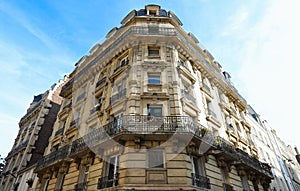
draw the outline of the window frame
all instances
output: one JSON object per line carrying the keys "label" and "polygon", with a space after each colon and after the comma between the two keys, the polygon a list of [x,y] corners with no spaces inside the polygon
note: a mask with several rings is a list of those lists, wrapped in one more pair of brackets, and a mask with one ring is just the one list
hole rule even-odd
{"label": "window frame", "polygon": [[[163,149],[151,149],[147,151],[147,168],[150,169],[161,169],[165,168],[165,153]],[[157,158],[153,160],[152,156],[157,157],[161,157],[161,159],[157,160]],[[159,151],[160,155],[157,155],[157,154]],[[151,165],[151,162],[155,162],[153,163]],[[162,164],[159,164],[160,163]]]}
{"label": "window frame", "polygon": [[160,57],[160,47],[158,46],[148,46],[148,52],[147,50],[148,56],[149,57]]}
{"label": "window frame", "polygon": [[158,74],[154,73],[148,73],[148,79],[147,81],[149,85],[161,85],[161,75],[157,73]]}

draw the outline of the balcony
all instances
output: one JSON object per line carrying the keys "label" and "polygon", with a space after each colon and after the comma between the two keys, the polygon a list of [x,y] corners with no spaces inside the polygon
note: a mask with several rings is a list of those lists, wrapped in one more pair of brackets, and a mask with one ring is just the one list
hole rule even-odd
{"label": "balcony", "polygon": [[166,116],[158,117],[142,115],[128,115],[122,117],[122,124],[120,125],[114,122],[111,122],[101,127],[96,128],[82,137],[76,140],[72,143],[70,155],[74,155],[88,150],[88,148],[104,142],[111,138],[113,138],[122,135],[150,135],[154,134],[167,135],[171,135],[175,133],[184,134],[191,134],[195,137],[202,139],[206,132],[204,127],[198,123],[194,122],[192,118],[187,116]]}
{"label": "balcony", "polygon": [[126,89],[124,89],[122,90],[116,94],[111,97],[110,102],[112,104],[123,97],[127,96],[126,95]]}
{"label": "balcony", "polygon": [[106,188],[113,187],[118,185],[118,180],[119,176],[120,175],[117,174],[113,175],[113,177],[108,177],[110,176],[103,177],[98,179],[98,185],[97,189],[101,189]]}
{"label": "balcony", "polygon": [[[219,150],[223,152],[227,157],[227,159],[231,160],[235,160],[239,158],[238,157],[235,146],[231,143],[228,141],[227,141],[223,138],[219,136],[217,136],[215,141],[214,146]],[[218,153],[221,154],[223,153]]]}
{"label": "balcony", "polygon": [[124,66],[129,64],[129,60],[122,60],[121,63],[120,62],[114,70],[115,73],[117,71]]}
{"label": "balcony", "polygon": [[75,185],[74,191],[86,191],[87,189],[87,182],[81,182],[83,183],[79,183]]}
{"label": "balcony", "polygon": [[13,149],[9,152],[7,157],[11,157],[13,155],[17,153],[23,149],[26,148],[29,141],[28,140],[22,143],[18,146]]}
{"label": "balcony", "polygon": [[211,187],[209,178],[202,176],[201,175],[192,173],[192,184],[198,187],[210,189]]}
{"label": "balcony", "polygon": [[223,185],[224,191],[234,191],[233,186],[229,185],[230,184],[223,183]]}
{"label": "balcony", "polygon": [[261,162],[244,151],[240,150],[242,149],[237,149],[237,152],[239,157],[239,161],[242,165],[246,166],[251,169],[254,169],[259,172],[264,174],[266,176],[270,178],[274,177],[273,176],[272,173],[271,168],[268,164],[264,163]]}
{"label": "balcony", "polygon": [[70,94],[72,91],[74,80],[74,78],[71,79],[63,86],[61,90],[60,95],[61,96],[65,98],[69,95],[70,95]]}
{"label": "balcony", "polygon": [[103,77],[103,78],[99,80],[96,84],[96,88],[97,88],[104,84],[105,83],[107,78],[105,77]]}
{"label": "balcony", "polygon": [[62,160],[66,159],[69,153],[69,146],[67,145],[63,147],[62,147],[55,151],[54,151],[40,159],[37,164],[35,171],[41,170],[42,169],[60,160]]}
{"label": "balcony", "polygon": [[196,103],[196,98],[190,94],[189,95],[188,91],[182,89],[181,92],[182,96],[186,98],[191,101],[191,102]]}

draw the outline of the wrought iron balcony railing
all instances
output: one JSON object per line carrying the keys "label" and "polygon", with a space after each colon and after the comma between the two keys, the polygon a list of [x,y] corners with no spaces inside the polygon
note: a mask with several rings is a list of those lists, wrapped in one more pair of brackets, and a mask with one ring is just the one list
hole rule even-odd
{"label": "wrought iron balcony railing", "polygon": [[224,191],[234,191],[233,188],[234,187],[228,184],[224,183],[223,184]]}
{"label": "wrought iron balcony railing", "polygon": [[244,164],[250,166],[258,171],[263,173],[268,176],[272,177],[273,176],[272,173],[271,168],[268,164],[260,162],[259,160],[251,156],[247,153],[246,152],[241,150],[242,149],[237,149],[238,154],[239,156],[239,160]]}
{"label": "wrought iron balcony railing", "polygon": [[201,175],[192,173],[192,184],[198,187],[206,188],[209,189],[211,188],[211,186],[209,178],[202,176]]}
{"label": "wrought iron balcony railing", "polygon": [[73,141],[71,149],[71,155],[82,151],[96,144],[100,144],[108,139],[108,138],[119,135],[140,134],[171,134],[178,133],[191,134],[196,137],[202,138],[206,132],[204,127],[198,123],[194,122],[192,118],[187,116],[168,116],[160,117],[141,115],[128,115],[122,117],[122,124],[114,122],[111,122],[101,127],[97,128],[86,134],[77,140]]}
{"label": "wrought iron balcony railing", "polygon": [[231,143],[223,138],[219,136],[217,137],[216,137],[214,145],[216,148],[221,150],[225,152],[226,154],[231,156],[232,157],[237,159],[238,157],[235,146]]}
{"label": "wrought iron balcony railing", "polygon": [[116,94],[111,97],[110,102],[112,104],[119,99],[125,96],[126,94],[126,88],[122,90]]}
{"label": "wrought iron balcony railing", "polygon": [[83,183],[79,183],[75,185],[74,191],[86,191],[87,189],[87,182],[81,182]]}
{"label": "wrought iron balcony railing", "polygon": [[117,186],[118,184],[119,175],[117,174],[115,174],[115,175],[111,177],[107,176],[103,177],[98,179],[98,187],[96,188],[100,189],[112,187]]}
{"label": "wrought iron balcony railing", "polygon": [[96,84],[96,87],[98,87],[105,83],[107,78],[105,77],[103,77],[103,78],[99,80]]}
{"label": "wrought iron balcony railing", "polygon": [[37,170],[43,169],[44,168],[59,160],[66,159],[69,153],[69,146],[67,145],[65,146],[64,146],[55,151],[54,151],[40,159],[37,164],[36,169]]}
{"label": "wrought iron balcony railing", "polygon": [[22,143],[18,146],[13,149],[8,153],[8,157],[9,157],[17,153],[23,149],[27,147],[25,146],[27,146],[29,141],[28,140]]}

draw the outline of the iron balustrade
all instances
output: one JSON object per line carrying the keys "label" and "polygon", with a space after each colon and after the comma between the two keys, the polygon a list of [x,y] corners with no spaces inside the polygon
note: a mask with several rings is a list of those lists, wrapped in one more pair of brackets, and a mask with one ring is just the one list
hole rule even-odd
{"label": "iron balustrade", "polygon": [[107,78],[105,77],[103,77],[103,78],[99,80],[96,84],[96,87],[98,87],[105,83]]}
{"label": "iron balustrade", "polygon": [[271,171],[271,167],[268,164],[260,162],[259,160],[251,156],[247,153],[246,152],[241,150],[242,149],[237,149],[237,150],[239,157],[240,161],[245,164],[252,167],[253,168],[271,177],[273,176]]}
{"label": "iron balustrade", "polygon": [[91,146],[93,146],[98,143],[100,143],[108,138],[109,138],[110,135],[117,134],[115,131],[114,122],[110,122],[102,127],[97,128],[86,134],[80,138],[72,142],[71,150],[71,154],[75,154],[79,152],[83,151],[87,149]]}
{"label": "iron balustrade", "polygon": [[115,73],[117,71],[124,66],[129,64],[129,60],[122,60],[120,64],[118,65],[117,66],[114,70]]}
{"label": "iron balustrade", "polygon": [[111,97],[110,102],[112,104],[119,99],[125,96],[126,94],[126,88],[122,90],[116,94]]}
{"label": "iron balustrade", "polygon": [[182,96],[186,98],[194,103],[196,103],[196,98],[190,94],[186,91],[182,89],[181,92]]}
{"label": "iron balustrade", "polygon": [[122,117],[121,122],[111,122],[101,127],[96,128],[91,131],[73,142],[71,148],[71,155],[85,150],[89,147],[95,146],[96,144],[100,144],[105,141],[112,137],[119,135],[140,134],[171,134],[178,133],[191,134],[196,137],[202,138],[206,134],[208,130],[200,124],[195,122],[191,117],[185,116],[165,116],[159,117],[143,115],[126,115]]}
{"label": "iron balustrade", "polygon": [[209,189],[211,188],[210,179],[206,177],[202,176],[198,174],[192,173],[192,184],[198,187],[206,188]]}
{"label": "iron balustrade", "polygon": [[20,121],[22,121],[29,116],[38,108],[42,105],[42,103],[44,102],[40,101],[32,108],[28,110],[30,111],[26,111],[28,112],[22,117]]}
{"label": "iron balustrade", "polygon": [[75,185],[74,191],[86,191],[87,189],[87,182],[81,182],[83,183],[79,183]]}
{"label": "iron balustrade", "polygon": [[36,169],[37,170],[39,170],[50,165],[51,164],[59,160],[64,159],[68,156],[69,152],[69,146],[67,145],[65,146],[64,146],[55,151],[54,151],[40,159],[37,164]]}
{"label": "iron balustrade", "polygon": [[98,187],[96,188],[101,189],[106,188],[113,187],[118,185],[119,174],[116,174],[111,177],[107,176],[106,176],[98,179]]}
{"label": "iron balustrade", "polygon": [[15,154],[16,153],[20,151],[25,148],[26,148],[27,145],[29,141],[28,140],[22,143],[18,146],[8,153],[8,157]]}
{"label": "iron balustrade", "polygon": [[223,138],[219,136],[217,136],[215,141],[214,146],[218,149],[222,150],[223,151],[228,155],[232,157],[237,159],[238,157],[235,146],[228,141]]}
{"label": "iron balustrade", "polygon": [[69,80],[62,88],[61,92],[65,91],[67,89],[72,86],[74,82],[74,78],[73,78]]}
{"label": "iron balustrade", "polygon": [[234,187],[228,184],[224,183],[223,184],[224,191],[234,191],[233,188]]}

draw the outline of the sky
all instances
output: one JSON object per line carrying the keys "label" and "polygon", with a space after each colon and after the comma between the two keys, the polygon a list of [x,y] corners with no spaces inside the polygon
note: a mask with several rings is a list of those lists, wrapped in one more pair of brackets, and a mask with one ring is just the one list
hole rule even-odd
{"label": "sky", "polygon": [[299,2],[291,0],[258,0],[246,1],[234,0],[228,1],[206,0],[188,0],[184,1],[174,0],[169,1],[163,0],[122,0],[99,1],[91,0],[79,1],[67,0],[44,0],[38,1],[30,0],[24,1],[14,0],[8,1],[0,0],[0,74],[1,78],[0,87],[1,92],[0,97],[0,155],[6,156],[13,144],[18,131],[18,122],[25,113],[34,95],[45,92],[52,84],[57,82],[74,69],[74,65],[83,55],[87,54],[93,45],[104,40],[108,31],[114,27],[120,27],[120,22],[131,10],[144,8],[146,4],[158,4],[164,9],[173,11],[183,23],[183,29],[194,34],[205,48],[210,51],[215,58],[232,77],[232,81],[240,93],[255,110],[259,114],[268,121],[269,126],[274,129],[284,142],[292,146],[300,146],[298,123],[298,109],[300,105],[299,97],[300,91],[298,48],[300,41]]}

